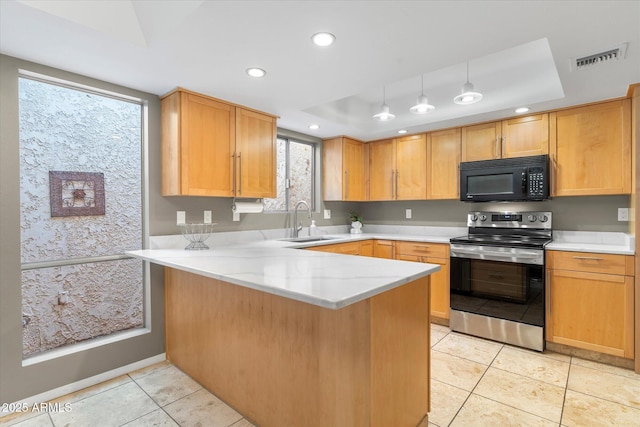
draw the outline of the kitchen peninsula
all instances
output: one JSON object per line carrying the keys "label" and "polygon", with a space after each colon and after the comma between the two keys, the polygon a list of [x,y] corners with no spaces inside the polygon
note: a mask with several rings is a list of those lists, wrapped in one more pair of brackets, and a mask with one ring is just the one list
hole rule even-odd
{"label": "kitchen peninsula", "polygon": [[233,246],[205,251],[190,251],[166,249],[131,251],[129,255],[165,266],[166,352],[170,361],[259,426],[414,426],[425,423],[429,407],[429,275],[441,269],[436,265],[300,250],[287,242],[275,242],[270,246]]}

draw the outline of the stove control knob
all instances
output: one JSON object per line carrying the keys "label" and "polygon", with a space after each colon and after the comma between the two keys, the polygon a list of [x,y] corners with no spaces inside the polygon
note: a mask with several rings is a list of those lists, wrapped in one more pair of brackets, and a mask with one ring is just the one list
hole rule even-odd
{"label": "stove control knob", "polygon": [[545,215],[543,215],[540,217],[540,221],[544,223],[545,222],[547,222],[549,218]]}
{"label": "stove control knob", "polygon": [[486,215],[480,215],[479,220],[480,218],[481,223],[482,222],[486,221],[487,217]]}
{"label": "stove control knob", "polygon": [[476,221],[478,218],[478,216],[474,214],[470,214],[469,217],[470,220],[472,221]]}
{"label": "stove control knob", "polygon": [[527,217],[530,222],[535,222],[537,219],[536,215],[528,215],[528,217]]}

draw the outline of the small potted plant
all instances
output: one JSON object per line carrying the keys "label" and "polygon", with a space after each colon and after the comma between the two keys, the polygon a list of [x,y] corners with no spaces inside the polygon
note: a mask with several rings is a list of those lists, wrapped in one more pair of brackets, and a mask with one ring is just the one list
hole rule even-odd
{"label": "small potted plant", "polygon": [[351,228],[350,232],[353,234],[357,234],[362,233],[362,229],[363,225],[362,217],[357,212],[353,211],[352,210],[349,214],[349,218],[351,222]]}

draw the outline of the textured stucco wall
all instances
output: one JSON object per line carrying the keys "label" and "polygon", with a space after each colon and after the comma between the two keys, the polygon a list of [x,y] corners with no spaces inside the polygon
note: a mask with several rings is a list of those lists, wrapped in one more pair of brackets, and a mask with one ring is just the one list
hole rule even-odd
{"label": "textured stucco wall", "polygon": [[[115,254],[142,247],[141,140],[141,105],[26,79],[21,79],[19,87],[20,115],[21,259],[23,263]],[[24,271],[22,275],[22,293],[23,313],[28,322],[23,331],[23,356],[118,331],[143,326],[142,298],[143,294],[141,261],[125,260]],[[105,215],[87,216],[50,217],[49,171],[100,172],[104,174],[105,200]]]}

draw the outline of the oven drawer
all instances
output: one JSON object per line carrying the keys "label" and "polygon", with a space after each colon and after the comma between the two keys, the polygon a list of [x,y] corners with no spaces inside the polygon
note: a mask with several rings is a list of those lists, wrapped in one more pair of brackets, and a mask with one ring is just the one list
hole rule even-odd
{"label": "oven drawer", "polygon": [[634,275],[634,256],[598,253],[578,252],[556,251],[550,250],[546,252],[546,258],[547,268],[554,269],[581,271],[587,272],[602,273],[622,275]]}
{"label": "oven drawer", "polygon": [[404,241],[396,241],[396,255],[412,255],[421,257],[449,258],[449,244],[428,243]]}

